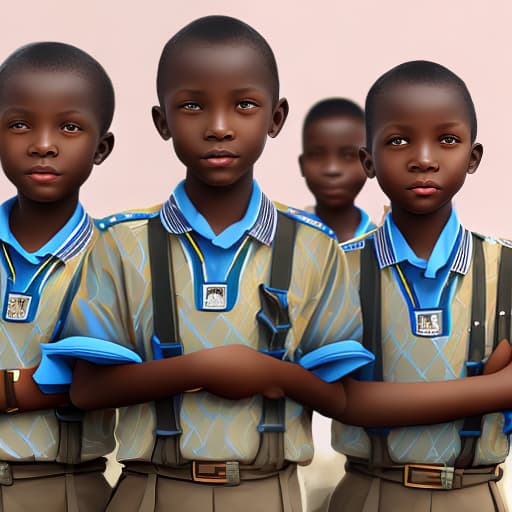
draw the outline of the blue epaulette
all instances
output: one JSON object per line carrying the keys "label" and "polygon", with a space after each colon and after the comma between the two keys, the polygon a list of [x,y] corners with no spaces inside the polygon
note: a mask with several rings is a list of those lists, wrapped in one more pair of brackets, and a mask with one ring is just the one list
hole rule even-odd
{"label": "blue epaulette", "polygon": [[365,233],[358,237],[353,238],[345,242],[339,244],[340,248],[345,252],[349,252],[362,249],[365,247],[366,238],[373,237],[378,228],[375,228]]}
{"label": "blue epaulette", "polygon": [[365,245],[365,240],[363,239],[364,240],[350,241],[342,243],[339,245],[341,249],[345,252],[349,252],[357,250],[363,249]]}
{"label": "blue epaulette", "polygon": [[154,212],[125,212],[119,213],[100,219],[94,220],[95,224],[99,230],[104,231],[113,226],[120,223],[137,220],[142,220],[151,218],[159,215],[159,211]]}
{"label": "blue epaulette", "polygon": [[333,230],[322,222],[315,214],[294,208],[288,207],[287,211],[281,211],[286,215],[301,223],[312,227],[316,229],[321,231],[331,238],[337,240],[337,236]]}

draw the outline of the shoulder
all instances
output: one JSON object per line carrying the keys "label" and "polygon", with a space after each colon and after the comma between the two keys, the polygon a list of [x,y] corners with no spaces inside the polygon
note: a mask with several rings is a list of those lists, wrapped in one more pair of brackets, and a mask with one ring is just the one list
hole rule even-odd
{"label": "shoulder", "polygon": [[507,248],[512,249],[512,240],[507,239],[503,238],[495,237],[482,234],[481,233],[471,232],[473,236],[477,241],[481,241],[482,244],[486,246],[495,247],[498,249]]}
{"label": "shoulder", "polygon": [[151,207],[142,209],[129,210],[118,213],[99,219],[95,219],[95,225],[100,231],[105,232],[114,229],[120,225],[124,225],[132,229],[135,229],[140,226],[147,224],[148,220],[159,215],[161,205],[156,205]]}
{"label": "shoulder", "polygon": [[283,203],[274,202],[275,207],[280,213],[302,225],[308,226],[327,235],[329,237],[336,240],[336,235],[332,229],[326,225],[313,213],[302,210],[282,204]]}

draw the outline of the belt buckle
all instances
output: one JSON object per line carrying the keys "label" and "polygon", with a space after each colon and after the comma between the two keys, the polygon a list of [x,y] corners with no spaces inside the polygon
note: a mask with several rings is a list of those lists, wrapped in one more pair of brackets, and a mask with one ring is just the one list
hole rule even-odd
{"label": "belt buckle", "polygon": [[13,479],[10,464],[6,462],[0,462],[0,485],[10,486],[13,482]]}
{"label": "belt buckle", "polygon": [[[404,476],[403,485],[406,487],[439,490],[451,490],[453,486],[454,471],[455,471],[453,467],[449,467],[436,465],[416,464],[404,464]],[[432,471],[438,474],[439,478],[439,483],[419,483],[411,481],[411,470],[416,470],[428,472]]]}
{"label": "belt buckle", "polygon": [[229,486],[236,486],[240,484],[239,464],[237,461],[215,462],[206,462],[192,461],[192,480],[196,482]]}

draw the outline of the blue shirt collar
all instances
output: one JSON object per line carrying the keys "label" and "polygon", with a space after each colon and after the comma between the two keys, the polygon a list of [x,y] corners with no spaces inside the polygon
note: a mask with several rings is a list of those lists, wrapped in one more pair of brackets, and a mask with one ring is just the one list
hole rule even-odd
{"label": "blue shirt collar", "polygon": [[405,261],[419,268],[425,269],[425,277],[435,278],[436,274],[454,255],[451,270],[463,274],[467,274],[471,262],[472,248],[472,237],[470,231],[462,227],[453,209],[449,219],[444,227],[428,261],[422,260],[416,256],[397,227],[392,218],[391,212],[387,215],[383,226],[376,231],[375,238],[375,245],[377,258],[380,269]]}
{"label": "blue shirt collar", "polygon": [[257,183],[253,181],[253,188],[246,212],[241,220],[233,224],[216,236],[208,222],[198,211],[187,196],[183,180],[175,189],[170,197],[162,206],[160,213],[162,224],[169,233],[178,235],[187,232],[194,231],[221,248],[230,248],[247,234],[264,244],[270,246],[274,238],[277,221],[277,210],[271,201],[262,192]]}
{"label": "blue shirt collar", "polygon": [[26,251],[19,243],[13,235],[10,229],[9,220],[11,209],[18,198],[14,197],[0,205],[0,240],[5,243],[10,245],[14,250],[30,263],[38,265],[42,259],[50,255],[57,257],[63,261],[67,261],[80,252],[85,249],[91,240],[93,232],[93,224],[92,220],[86,212],[81,204],[78,204],[72,216],[59,232],[53,237],[43,246],[36,251],[31,253]]}
{"label": "blue shirt collar", "polygon": [[361,221],[356,229],[352,238],[357,238],[363,235],[376,227],[371,220],[369,216],[365,211],[358,207],[355,207],[359,210],[361,217]]}

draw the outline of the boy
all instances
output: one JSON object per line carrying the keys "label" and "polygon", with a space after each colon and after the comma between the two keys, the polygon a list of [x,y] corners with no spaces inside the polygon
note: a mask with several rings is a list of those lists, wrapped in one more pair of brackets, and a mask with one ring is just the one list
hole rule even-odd
{"label": "boy", "polygon": [[97,238],[97,230],[79,202],[79,190],[94,166],[102,163],[112,150],[114,137],[108,130],[113,116],[114,96],[111,81],[99,63],[80,49],[61,43],[44,42],[27,45],[12,53],[0,68],[0,160],[4,173],[17,189],[17,196],[0,205],[0,290],[2,302],[0,325],[0,407],[3,413],[0,419],[0,510],[82,511],[101,512],[105,507],[112,490],[103,477],[106,462],[102,457],[114,448],[112,433],[114,420],[112,411],[89,413],[83,417],[66,408],[67,398],[63,395],[42,395],[32,379],[33,368],[41,357],[39,342],[55,339],[80,273],[83,260]]}
{"label": "boy", "polygon": [[[369,415],[376,424],[408,424],[422,412],[416,395],[409,410],[392,402],[396,390],[404,386],[369,382],[325,383],[299,366],[287,361],[334,341],[360,337],[358,294],[349,286],[344,258],[335,241],[314,229],[279,214],[253,180],[253,168],[268,137],[277,136],[289,110],[285,99],[279,99],[277,67],[271,50],[261,35],[244,23],[221,15],[198,19],[180,30],[165,46],[160,60],[157,83],[160,104],[152,109],[155,126],[164,140],[172,139],[176,153],[186,167],[186,178],[162,206],[105,220],[105,233],[84,269],[85,281],[76,297],[65,333],[86,333],[133,347],[147,361],[139,365],[99,366],[77,360],[70,394],[76,405],[87,408],[137,404],[121,410],[117,434],[120,444],[118,456],[126,468],[108,511],[152,510],[190,512],[200,510],[301,511],[295,465],[308,462],[312,455],[309,414],[294,399],[332,416],[366,424]],[[497,374],[468,384],[476,401],[488,396],[483,382],[494,382],[491,409],[510,405],[510,389],[501,382],[512,370],[511,364]],[[446,409],[439,414],[446,419],[459,401],[459,385],[444,392]],[[432,404],[437,395],[420,386],[424,402]],[[166,399],[174,393],[200,386],[205,388]],[[258,392],[269,398],[291,397],[284,400],[264,401]],[[270,357],[253,349],[261,349],[278,357]],[[192,357],[198,364],[185,369]],[[463,411],[473,411],[473,401]]]}
{"label": "boy", "polygon": [[[360,284],[363,317],[372,328],[364,336],[365,346],[371,346],[377,357],[376,373],[383,381],[406,382],[455,379],[476,373],[498,339],[510,338],[510,271],[509,250],[500,243],[471,233],[462,227],[452,207],[452,199],[462,186],[467,175],[476,172],[482,156],[482,145],[476,142],[477,122],[472,100],[464,82],[447,68],[431,62],[413,61],[396,66],[378,79],[369,91],[366,102],[367,147],[361,150],[361,160],[368,176],[375,177],[391,202],[391,212],[377,232],[364,239],[359,250],[347,253],[349,265]],[[507,456],[509,445],[502,413],[497,413],[441,424],[400,428],[376,433],[334,423],[333,447],[348,456],[347,473],[332,496],[329,510],[384,512],[410,510],[485,512],[506,510],[494,482],[501,476],[497,467]]]}
{"label": "boy", "polygon": [[340,98],[329,98],[316,103],[307,114],[303,125],[302,138],[303,152],[299,157],[300,169],[308,187],[317,202],[312,211],[317,217],[334,231],[339,241],[343,242],[362,235],[376,227],[366,213],[354,204],[355,199],[361,190],[367,178],[359,159],[359,148],[364,145],[364,111],[351,100]]}

